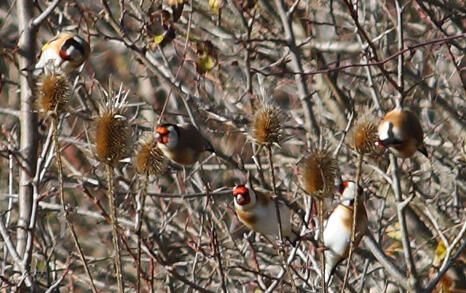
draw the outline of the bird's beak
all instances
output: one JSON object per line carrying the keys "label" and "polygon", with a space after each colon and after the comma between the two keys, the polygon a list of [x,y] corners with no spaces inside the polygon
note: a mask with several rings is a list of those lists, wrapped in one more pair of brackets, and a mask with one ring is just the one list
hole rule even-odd
{"label": "bird's beak", "polygon": [[163,143],[163,137],[160,133],[156,132],[155,136],[155,140],[156,139],[158,143]]}

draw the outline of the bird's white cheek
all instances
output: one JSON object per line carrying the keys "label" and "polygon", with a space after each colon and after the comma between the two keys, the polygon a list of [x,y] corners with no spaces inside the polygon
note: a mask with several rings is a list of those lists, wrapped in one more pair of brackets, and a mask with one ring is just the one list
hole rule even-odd
{"label": "bird's white cheek", "polygon": [[390,123],[386,122],[381,125],[380,125],[378,129],[378,133],[380,140],[384,140],[389,138],[389,131]]}
{"label": "bird's white cheek", "polygon": [[357,191],[356,184],[351,183],[344,191],[342,195],[342,198],[347,200],[354,199]]}
{"label": "bird's white cheek", "polygon": [[45,62],[49,62],[49,60],[54,60],[54,65],[57,66],[59,65],[62,60],[62,58],[54,51],[49,50],[49,51],[44,52],[45,54],[45,58],[43,58],[47,61]]}

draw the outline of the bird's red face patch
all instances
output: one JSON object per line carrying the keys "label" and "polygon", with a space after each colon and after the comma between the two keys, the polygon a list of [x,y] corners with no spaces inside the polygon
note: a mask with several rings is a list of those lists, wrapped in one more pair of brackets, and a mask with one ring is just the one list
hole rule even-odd
{"label": "bird's red face patch", "polygon": [[61,50],[59,52],[60,57],[64,60],[69,60],[70,58],[70,57],[65,51]]}
{"label": "bird's red face patch", "polygon": [[158,142],[164,144],[168,143],[168,129],[164,126],[158,126],[156,129],[157,138]]}
{"label": "bird's red face patch", "polygon": [[346,188],[347,188],[349,183],[348,180],[346,180],[342,182],[339,187],[339,193],[342,194],[343,194],[343,193],[345,189]]}
{"label": "bird's red face patch", "polygon": [[233,189],[233,196],[234,196],[237,203],[238,204],[242,206],[248,204],[250,201],[250,197],[248,188],[247,188],[243,185],[239,185]]}

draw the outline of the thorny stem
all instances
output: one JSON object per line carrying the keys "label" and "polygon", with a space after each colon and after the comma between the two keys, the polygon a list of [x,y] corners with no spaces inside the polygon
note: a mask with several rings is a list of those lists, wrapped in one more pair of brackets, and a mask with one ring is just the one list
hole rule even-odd
{"label": "thorny stem", "polygon": [[122,272],[121,256],[119,242],[119,237],[117,229],[117,218],[114,197],[113,169],[113,168],[109,163],[105,164],[106,168],[107,182],[108,186],[107,193],[109,204],[111,224],[112,226],[112,237],[114,249],[114,256],[115,272],[118,284],[119,293],[124,293],[124,285],[123,281]]}
{"label": "thorny stem", "polygon": [[[273,191],[275,196],[278,196],[278,193],[276,189],[275,179],[274,168],[272,156],[272,150],[271,146],[268,146],[268,156],[270,167],[271,172],[272,186]],[[280,234],[281,232],[281,226],[280,228]]]}
{"label": "thorny stem", "polygon": [[343,293],[347,284],[351,262],[352,254],[353,254],[355,237],[356,231],[356,225],[358,204],[359,190],[359,184],[361,176],[362,171],[363,157],[364,157],[363,153],[358,153],[358,162],[356,178],[356,191],[354,196],[353,211],[352,227],[350,244],[348,256],[347,263],[342,290],[341,292]]}
{"label": "thorny stem", "polygon": [[139,293],[141,289],[140,285],[141,265],[141,253],[142,231],[142,224],[144,213],[145,200],[147,195],[147,189],[149,180],[149,176],[147,173],[144,177],[141,191],[140,196],[140,205],[139,216],[137,222],[137,228],[136,228],[138,240],[137,241],[137,292]]}
{"label": "thorny stem", "polygon": [[86,260],[83,252],[73,225],[71,221],[71,216],[68,209],[65,204],[64,191],[63,170],[61,157],[60,146],[58,136],[58,113],[54,113],[52,119],[53,139],[55,147],[55,156],[57,168],[57,173],[59,184],[59,191],[60,199],[63,211],[65,216],[65,220],[70,230],[72,237],[80,258],[83,264],[86,273],[90,281],[91,287],[93,293],[98,293],[96,288]]}
{"label": "thorny stem", "polygon": [[[112,224],[111,218],[98,199],[94,198],[87,188],[83,184],[83,192],[100,212],[101,216],[108,224]],[[137,257],[132,251],[125,237],[125,233],[123,229],[117,226],[117,231],[120,237],[121,242],[126,250],[133,261],[134,265],[137,265]],[[151,281],[148,276],[144,274],[144,271],[141,271],[142,278],[146,281],[147,287],[151,287]],[[134,227],[132,222],[126,222],[126,225]],[[124,221],[126,220],[120,217],[120,221]]]}
{"label": "thorny stem", "polygon": [[[324,227],[323,222],[323,199],[318,199],[319,206],[318,210],[319,222],[319,238],[321,242],[322,244],[324,240],[323,237],[323,231]],[[326,253],[322,252],[321,259],[321,266],[322,276],[321,280],[322,292],[325,293],[327,292],[327,289],[325,279],[325,254]]]}

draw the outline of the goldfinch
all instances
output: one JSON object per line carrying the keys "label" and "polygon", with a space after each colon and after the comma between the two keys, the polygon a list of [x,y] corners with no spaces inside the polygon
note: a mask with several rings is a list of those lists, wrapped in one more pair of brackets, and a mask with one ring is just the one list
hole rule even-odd
{"label": "goldfinch", "polygon": [[[251,230],[265,235],[279,237],[279,225],[275,203],[269,194],[254,189],[249,185],[238,185],[233,190],[234,202],[236,213],[240,221]],[[290,210],[284,202],[278,200],[282,236],[292,242],[293,242],[297,239],[297,235],[292,229],[291,218],[290,220],[291,214]]]}
{"label": "goldfinch", "polygon": [[427,151],[423,143],[423,131],[419,120],[415,114],[408,110],[403,110],[397,108],[387,113],[381,121],[378,127],[378,141],[381,146],[388,147],[397,156],[403,158],[411,157],[417,150],[427,157],[428,157]]}
{"label": "goldfinch", "polygon": [[86,61],[90,53],[90,46],[82,37],[70,32],[61,32],[51,40],[42,46],[41,54],[34,70],[34,76],[38,76],[43,72],[45,67],[52,66],[55,68],[60,68],[64,73],[68,74],[74,70],[75,70]]}
{"label": "goldfinch", "polygon": [[168,158],[173,162],[185,166],[194,164],[195,162],[199,160],[201,154],[205,151],[213,152],[213,149],[211,145],[192,124],[179,125],[170,124],[162,124],[156,127],[156,137],[159,147],[167,158]]}
{"label": "goldfinch", "polygon": [[[352,231],[353,215],[354,200],[356,192],[362,193],[361,189],[356,187],[356,183],[352,181],[345,181],[340,184],[341,202],[333,211],[327,221],[323,234],[323,244],[328,249],[324,251],[325,257],[325,282],[328,282],[336,266],[344,259],[348,257]],[[358,201],[356,224],[355,242],[353,247],[353,249],[357,247],[367,229],[367,216],[363,200],[359,196]]]}

